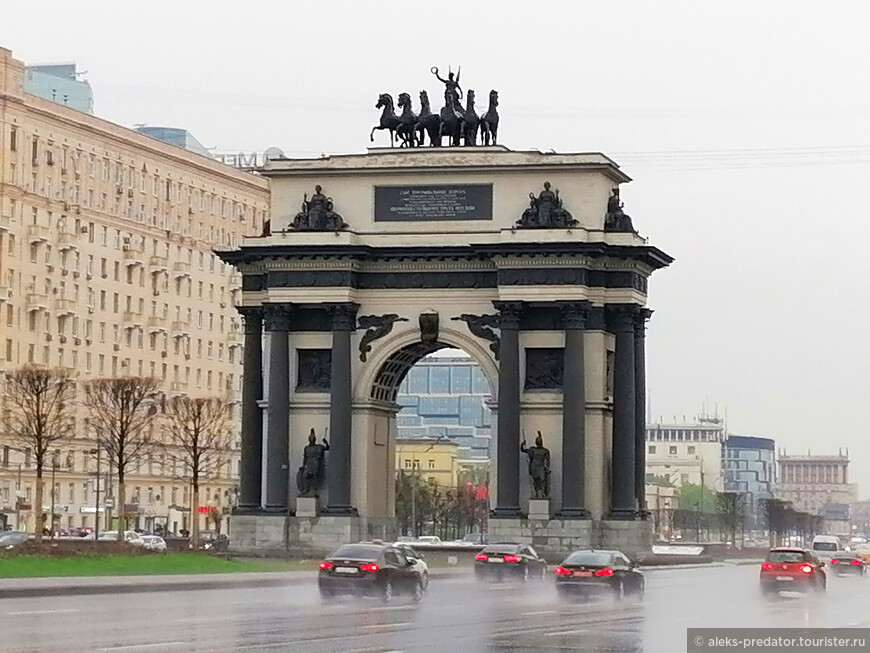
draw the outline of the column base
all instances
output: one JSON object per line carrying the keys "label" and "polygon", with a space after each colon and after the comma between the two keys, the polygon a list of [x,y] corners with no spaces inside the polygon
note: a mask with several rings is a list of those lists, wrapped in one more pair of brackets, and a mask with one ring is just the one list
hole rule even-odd
{"label": "column base", "polygon": [[490,516],[497,519],[518,519],[523,517],[520,507],[516,506],[517,507],[497,507],[490,512]]}
{"label": "column base", "polygon": [[637,511],[633,509],[612,509],[607,517],[608,520],[623,521],[634,521],[637,517]]}
{"label": "column base", "polygon": [[305,517],[316,517],[321,513],[321,509],[319,501],[319,497],[315,496],[309,497],[300,497],[302,496],[296,498],[296,507],[295,516],[300,518]]}
{"label": "column base", "polygon": [[591,520],[591,514],[586,508],[563,508],[558,512],[556,513],[554,517],[561,520]]}

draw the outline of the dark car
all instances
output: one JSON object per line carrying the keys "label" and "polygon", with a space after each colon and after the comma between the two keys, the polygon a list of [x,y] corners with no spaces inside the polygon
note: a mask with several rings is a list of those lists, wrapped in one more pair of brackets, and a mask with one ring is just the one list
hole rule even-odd
{"label": "dark car", "polygon": [[778,547],[770,550],[765,560],[761,565],[759,580],[762,593],[767,595],[783,591],[826,591],[826,575],[823,569],[824,565],[811,551],[797,548]]}
{"label": "dark car", "polygon": [[612,550],[578,550],[570,554],[554,569],[556,590],[560,597],[600,595],[611,595],[620,600],[627,596],[642,597],[644,593],[645,583],[643,574],[625,554]]}
{"label": "dark car", "polygon": [[359,543],[343,545],[319,564],[318,584],[321,597],[325,602],[341,595],[347,595],[379,598],[385,602],[390,602],[395,595],[403,594],[411,596],[416,602],[422,600],[424,593],[424,584],[423,579],[413,560],[406,558],[402,551],[390,544]]}
{"label": "dark car", "polygon": [[546,561],[537,554],[531,546],[523,544],[506,543],[489,545],[475,556],[474,574],[477,580],[493,580],[516,579],[524,582],[530,579],[543,580],[546,573]]}
{"label": "dark car", "polygon": [[839,551],[834,553],[829,563],[832,571],[839,575],[855,575],[864,576],[866,572],[866,567],[863,559],[854,553],[842,551]]}

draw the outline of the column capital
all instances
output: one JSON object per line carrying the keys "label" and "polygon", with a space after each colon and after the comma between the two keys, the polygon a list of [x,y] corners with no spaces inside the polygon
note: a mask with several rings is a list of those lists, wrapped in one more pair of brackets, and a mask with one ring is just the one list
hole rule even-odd
{"label": "column capital", "polygon": [[585,328],[590,306],[588,302],[568,302],[560,303],[560,306],[563,318],[565,330],[584,330]]}
{"label": "column capital", "polygon": [[265,330],[272,332],[287,332],[290,328],[290,320],[292,309],[292,304],[264,304],[262,307],[262,313],[265,325]]}
{"label": "column capital", "polygon": [[243,328],[244,333],[254,333],[258,334],[262,332],[263,315],[263,311],[262,307],[256,306],[241,306],[236,308],[242,318]]}
{"label": "column capital", "polygon": [[501,330],[518,330],[521,318],[525,308],[525,302],[510,302],[494,301],[493,305],[499,312],[499,326]]}
{"label": "column capital", "polygon": [[637,311],[634,317],[635,335],[639,338],[643,338],[645,335],[646,323],[653,314],[652,310],[641,306]]}
{"label": "column capital", "polygon": [[635,317],[638,310],[638,306],[634,304],[615,304],[606,306],[606,311],[608,328],[615,333],[633,333],[635,328]]}
{"label": "column capital", "polygon": [[360,305],[349,302],[343,303],[329,304],[325,306],[329,311],[332,317],[332,331],[356,331],[356,315]]}

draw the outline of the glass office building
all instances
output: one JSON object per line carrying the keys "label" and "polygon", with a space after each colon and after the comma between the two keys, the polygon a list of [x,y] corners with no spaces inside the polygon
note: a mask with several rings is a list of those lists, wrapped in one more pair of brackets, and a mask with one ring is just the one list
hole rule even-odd
{"label": "glass office building", "polygon": [[492,417],[488,404],[492,393],[489,383],[479,366],[464,352],[451,350],[436,353],[426,357],[413,367],[401,384],[397,401],[401,407],[397,419],[398,437],[403,438],[449,438],[459,445],[458,455],[460,460],[488,460],[490,455],[490,442],[492,431]]}
{"label": "glass office building", "polygon": [[746,514],[750,516],[749,522],[753,523],[759,516],[760,509],[759,500],[773,498],[774,490],[776,462],[775,457],[775,443],[773,439],[759,437],[730,435],[725,442],[725,491],[740,492],[745,498]]}

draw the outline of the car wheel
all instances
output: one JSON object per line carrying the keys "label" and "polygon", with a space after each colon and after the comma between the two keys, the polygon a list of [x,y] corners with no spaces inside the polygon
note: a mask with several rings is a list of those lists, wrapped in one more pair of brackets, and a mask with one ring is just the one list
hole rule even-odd
{"label": "car wheel", "polygon": [[330,592],[325,590],[321,590],[320,593],[321,602],[328,603],[334,600],[334,595]]}
{"label": "car wheel", "polygon": [[820,592],[826,592],[826,581],[827,580],[823,579],[820,584],[817,585],[817,591]]}
{"label": "car wheel", "polygon": [[423,585],[421,581],[417,579],[415,582],[413,594],[413,599],[415,602],[419,602],[423,600],[424,590]]}
{"label": "car wheel", "polygon": [[391,580],[388,579],[385,583],[383,592],[382,599],[384,603],[391,603],[393,596],[393,588]]}

